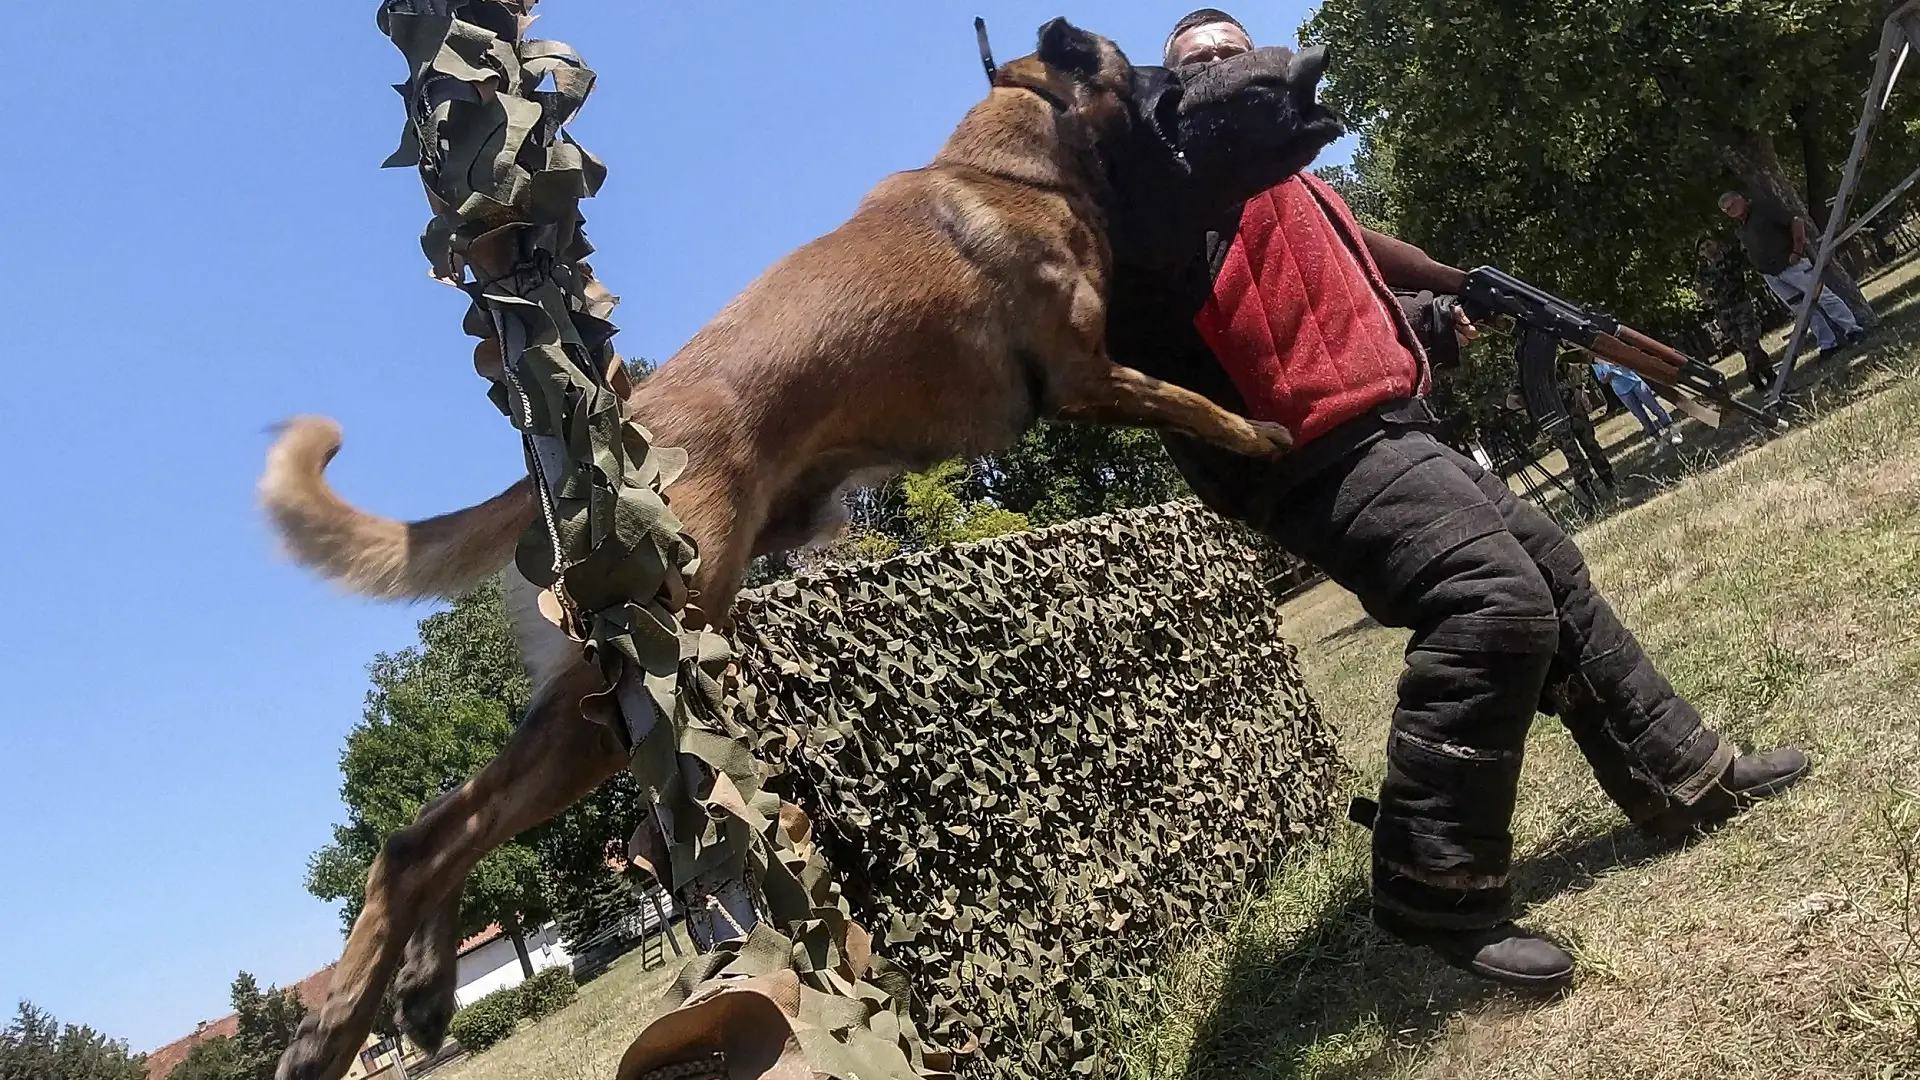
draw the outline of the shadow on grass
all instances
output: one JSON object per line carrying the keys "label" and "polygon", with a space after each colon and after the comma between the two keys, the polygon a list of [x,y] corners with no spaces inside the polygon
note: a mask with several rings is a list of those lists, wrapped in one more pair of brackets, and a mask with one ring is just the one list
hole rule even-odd
{"label": "shadow on grass", "polygon": [[[1198,1027],[1185,1066],[1188,1080],[1247,1080],[1251,1078],[1345,1080],[1375,1073],[1389,1057],[1418,1053],[1455,1015],[1498,1000],[1524,1008],[1543,999],[1515,995],[1442,964],[1427,951],[1404,946],[1376,930],[1370,922],[1366,881],[1353,877],[1300,932],[1275,941],[1239,940],[1232,948],[1216,1006]],[[1572,836],[1515,865],[1513,879],[1520,912],[1565,892],[1584,890],[1606,871],[1651,862],[1671,850],[1626,827]]]}
{"label": "shadow on grass", "polygon": [[1359,619],[1325,635],[1320,640],[1320,644],[1334,644],[1376,630],[1383,629],[1382,625],[1370,616],[1362,615]]}
{"label": "shadow on grass", "polygon": [[1553,844],[1515,866],[1511,877],[1518,907],[1522,915],[1532,906],[1569,892],[1579,892],[1591,887],[1604,872],[1635,867],[1656,860],[1677,850],[1675,844],[1653,840],[1632,825],[1622,824],[1605,832],[1571,836]]}

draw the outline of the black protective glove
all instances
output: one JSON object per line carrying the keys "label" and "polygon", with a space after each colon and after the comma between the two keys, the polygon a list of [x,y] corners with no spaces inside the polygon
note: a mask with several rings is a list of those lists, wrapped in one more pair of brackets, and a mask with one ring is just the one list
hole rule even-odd
{"label": "black protective glove", "polygon": [[1240,203],[1270,188],[1307,167],[1323,148],[1345,133],[1341,121],[1315,99],[1318,85],[1328,63],[1324,46],[1296,52],[1280,47],[1265,47],[1224,60],[1178,69],[1179,90],[1155,103],[1154,125],[1163,129],[1171,122],[1173,140],[1195,182],[1206,187],[1216,199]]}
{"label": "black protective glove", "polygon": [[1431,366],[1436,369],[1456,368],[1461,363],[1461,350],[1458,335],[1459,324],[1455,313],[1460,308],[1457,297],[1423,292],[1417,293],[1396,293],[1396,298],[1427,355]]}

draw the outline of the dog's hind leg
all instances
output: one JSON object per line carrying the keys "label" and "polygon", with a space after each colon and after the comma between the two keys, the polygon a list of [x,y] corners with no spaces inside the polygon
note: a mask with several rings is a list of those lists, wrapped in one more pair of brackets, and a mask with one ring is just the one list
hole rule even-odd
{"label": "dog's hind leg", "polygon": [[307,1016],[278,1066],[277,1080],[338,1080],[347,1073],[374,1023],[387,984],[399,966],[406,943],[424,923],[451,900],[474,865],[492,849],[563,811],[628,764],[616,734],[581,717],[576,703],[599,686],[597,673],[582,662],[548,689],[499,756],[472,779],[428,808],[414,823],[391,837],[370,870],[366,903],[332,975],[326,997]]}
{"label": "dog's hind leg", "polygon": [[[581,660],[534,673],[541,695],[502,753],[465,784],[429,806],[414,823],[391,837],[370,870],[366,902],[332,975],[324,1002],[308,1014],[278,1066],[276,1080],[341,1080],[371,1030],[389,980],[394,977],[409,939],[446,904],[455,903],[467,874],[489,851],[565,810],[629,764],[616,733],[584,719],[577,702],[601,688],[599,672]],[[702,539],[701,568],[693,584],[709,621],[724,628],[767,509],[765,499],[743,497],[744,486],[714,472],[689,472],[671,493],[687,530]]]}

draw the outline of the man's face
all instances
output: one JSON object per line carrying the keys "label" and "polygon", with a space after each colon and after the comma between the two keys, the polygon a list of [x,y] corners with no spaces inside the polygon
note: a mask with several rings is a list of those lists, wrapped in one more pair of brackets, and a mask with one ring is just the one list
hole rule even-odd
{"label": "man's face", "polygon": [[1709,240],[1701,243],[1698,250],[1699,255],[1703,258],[1709,260],[1717,259],[1721,253],[1717,242]]}
{"label": "man's face", "polygon": [[1734,219],[1743,219],[1748,211],[1748,202],[1744,197],[1734,196],[1723,203],[1722,208],[1727,216]]}
{"label": "man's face", "polygon": [[1246,31],[1231,22],[1214,22],[1193,27],[1178,36],[1168,51],[1170,66],[1177,67],[1217,61],[1252,51],[1253,45]]}

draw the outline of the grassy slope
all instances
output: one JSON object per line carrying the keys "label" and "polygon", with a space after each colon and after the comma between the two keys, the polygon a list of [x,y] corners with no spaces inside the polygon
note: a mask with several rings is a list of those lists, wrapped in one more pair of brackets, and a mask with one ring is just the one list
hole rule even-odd
{"label": "grassy slope", "polygon": [[[1518,887],[1530,922],[1574,942],[1582,970],[1573,992],[1543,1005],[1505,996],[1379,937],[1365,921],[1366,833],[1347,828],[1332,847],[1304,856],[1245,909],[1236,926],[1200,934],[1148,996],[1119,1004],[1117,1026],[1138,1077],[1605,1077],[1609,1078],[1920,1077],[1920,899],[1912,895],[1920,835],[1920,384],[1912,312],[1902,308],[1888,341],[1850,373],[1825,373],[1825,391],[1862,395],[1860,401],[1795,434],[1676,484],[1678,472],[1713,465],[1712,457],[1664,461],[1650,449],[1635,449],[1642,504],[1580,533],[1598,582],[1677,684],[1723,732],[1746,744],[1800,743],[1816,757],[1817,775],[1797,791],[1684,852],[1657,855],[1624,830],[1565,732],[1549,720],[1535,727],[1518,820]],[[1346,593],[1326,585],[1291,606],[1292,631],[1318,700],[1343,730],[1358,792],[1376,785],[1404,634],[1375,627]],[[1910,274],[1881,287],[1907,301]],[[1617,419],[1602,438],[1636,429]]]}
{"label": "grassy slope", "polygon": [[[616,960],[605,972],[581,986],[576,1002],[477,1056],[461,1058],[431,1073],[430,1080],[609,1080],[626,1049],[659,1010],[663,996],[685,962],[668,952],[667,963],[648,972],[642,962],[642,951],[636,950]],[[687,947],[684,929],[676,928],[682,948]]]}
{"label": "grassy slope", "polygon": [[[1598,792],[1565,734],[1545,722],[1535,732],[1518,827],[1527,918],[1577,944],[1583,969],[1573,994],[1540,1008],[1506,998],[1375,936],[1365,921],[1365,833],[1345,829],[1334,846],[1302,856],[1230,926],[1202,930],[1147,995],[1133,989],[1117,1010],[1116,1033],[1141,1078],[1386,1077],[1920,1077],[1920,944],[1899,914],[1920,915],[1901,895],[1920,819],[1913,792],[1920,791],[1920,630],[1920,382],[1901,381],[1920,360],[1911,340],[1897,338],[1868,365],[1818,373],[1822,398],[1886,390],[1784,441],[1755,450],[1737,425],[1710,437],[1696,425],[1685,455],[1653,449],[1624,416],[1602,427],[1638,506],[1580,534],[1601,584],[1684,691],[1729,735],[1746,742],[1798,741],[1814,752],[1820,772],[1803,790],[1685,853],[1650,858]],[[577,1003],[482,1055],[437,1069],[432,1080],[603,1080],[654,1012],[679,963],[647,973],[633,954],[584,987]],[[1343,729],[1358,792],[1375,784],[1403,635],[1370,625],[1345,593],[1325,587],[1296,601],[1288,614],[1317,698]],[[1882,283],[1879,292],[1907,302],[1920,288],[1920,266]]]}

